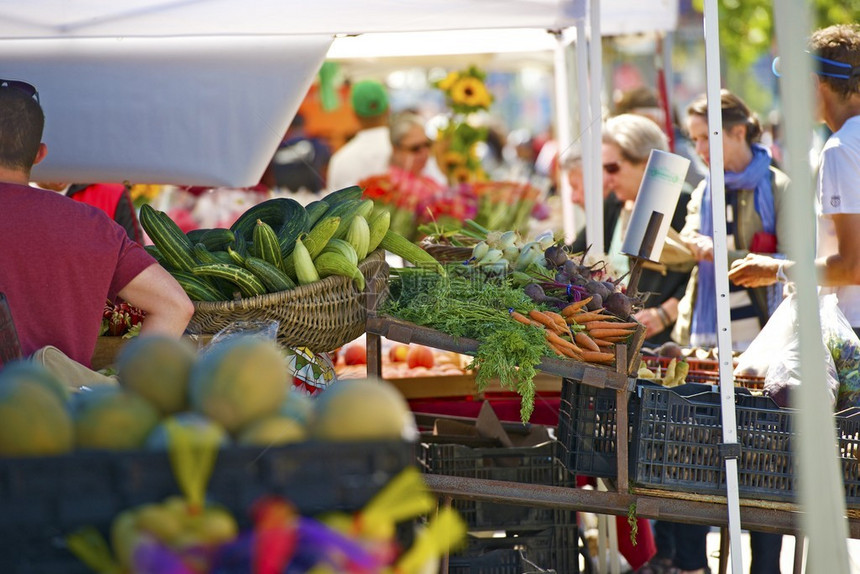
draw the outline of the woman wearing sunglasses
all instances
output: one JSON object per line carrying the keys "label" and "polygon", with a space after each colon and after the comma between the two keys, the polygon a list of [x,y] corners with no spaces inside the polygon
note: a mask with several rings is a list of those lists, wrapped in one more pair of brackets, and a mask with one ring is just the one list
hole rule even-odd
{"label": "woman wearing sunglasses", "polygon": [[[621,253],[621,248],[650,153],[652,149],[668,151],[668,140],[658,125],[650,119],[636,114],[622,114],[608,119],[603,130],[602,158],[604,175],[604,188],[612,193],[617,200],[613,212],[604,214],[604,233],[608,259],[615,269],[623,273],[629,270],[629,258]],[[646,345],[657,346],[670,341],[670,336],[677,313],[677,305],[687,285],[690,265],[671,266],[647,263],[644,268],[637,287],[639,292],[650,294],[644,302],[645,308],[637,313],[636,317],[646,328]],[[683,227],[690,193],[687,189],[680,196],[671,224],[677,232]]]}

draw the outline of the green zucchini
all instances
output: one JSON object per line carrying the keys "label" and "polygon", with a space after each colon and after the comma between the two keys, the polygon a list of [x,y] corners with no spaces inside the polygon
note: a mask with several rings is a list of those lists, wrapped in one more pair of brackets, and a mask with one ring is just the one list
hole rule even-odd
{"label": "green zucchini", "polygon": [[291,253],[296,238],[302,233],[308,231],[308,215],[304,207],[292,198],[275,198],[260,203],[250,208],[242,214],[230,228],[237,237],[242,236],[248,242],[253,242],[253,231],[258,219],[263,221],[270,225],[278,237],[282,252]]}
{"label": "green zucchini", "polygon": [[171,268],[186,271],[190,271],[195,264],[191,251],[192,245],[185,234],[166,213],[157,210],[148,204],[144,204],[141,208],[139,219],[142,226],[167,263]]}
{"label": "green zucchini", "polygon": [[357,266],[337,252],[324,252],[318,256],[314,263],[315,268],[319,276],[323,278],[333,275],[338,275],[351,278],[355,283],[359,291],[363,291],[365,286],[365,278]]}
{"label": "green zucchini", "polygon": [[427,252],[404,237],[389,229],[385,234],[380,242],[379,246],[395,255],[399,256],[418,267],[434,270],[443,277],[447,275],[443,266]]}
{"label": "green zucchini", "polygon": [[252,256],[245,258],[245,268],[258,277],[265,286],[270,294],[295,288],[296,284],[280,269],[263,259]]}
{"label": "green zucchini", "polygon": [[203,277],[199,277],[191,273],[180,271],[171,271],[170,273],[177,281],[192,301],[204,301],[213,302],[226,300],[224,295]]}
{"label": "green zucchini", "polygon": [[217,264],[211,264],[199,265],[192,268],[192,273],[197,276],[221,278],[229,281],[237,286],[243,295],[250,297],[266,294],[267,290],[265,286],[258,277],[246,269],[235,265],[219,263]]}
{"label": "green zucchini", "polygon": [[261,220],[257,220],[253,233],[253,241],[255,256],[266,261],[280,270],[284,269],[283,257],[281,251],[279,240],[274,230],[268,224]]}
{"label": "green zucchini", "polygon": [[332,208],[345,201],[360,199],[363,192],[362,188],[356,185],[354,185],[331,192],[322,198],[322,201],[324,201]]}
{"label": "green zucchini", "polygon": [[224,250],[227,246],[232,244],[235,239],[235,235],[230,229],[222,228],[213,228],[206,231],[202,236],[198,242],[201,243],[210,251]]}
{"label": "green zucchini", "polygon": [[308,214],[309,219],[308,224],[311,229],[320,221],[329,209],[329,204],[323,200],[318,200],[312,202],[305,206],[305,209]]}

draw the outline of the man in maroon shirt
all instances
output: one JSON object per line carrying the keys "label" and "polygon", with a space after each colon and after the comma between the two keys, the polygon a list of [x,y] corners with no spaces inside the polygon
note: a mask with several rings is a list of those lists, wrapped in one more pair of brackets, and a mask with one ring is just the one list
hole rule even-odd
{"label": "man in maroon shirt", "polygon": [[51,191],[33,188],[28,185],[32,166],[44,159],[48,149],[41,141],[44,117],[35,88],[27,83],[11,80],[0,80],[0,291],[6,295],[24,356],[47,346],[54,346],[78,363],[89,367],[99,331],[105,300],[119,297],[147,313],[140,334],[160,333],[178,337],[183,333],[193,312],[193,305],[181,287],[141,246],[130,239],[125,230],[98,208],[75,201]]}

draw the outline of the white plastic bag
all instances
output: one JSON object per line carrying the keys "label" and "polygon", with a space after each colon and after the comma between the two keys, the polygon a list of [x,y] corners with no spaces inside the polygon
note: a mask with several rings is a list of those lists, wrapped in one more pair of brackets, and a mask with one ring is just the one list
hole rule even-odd
{"label": "white plastic bag", "polygon": [[[789,392],[792,387],[800,384],[799,357],[799,348],[796,295],[792,293],[786,297],[747,349],[739,358],[734,373],[740,375],[764,377],[764,391],[766,395],[771,396],[778,405],[785,407],[789,406]],[[831,353],[831,346],[824,343],[832,339],[841,341],[844,335],[837,319],[840,315],[849,332],[854,335],[844,316],[836,304],[835,295],[819,296],[819,304],[822,326],[822,344],[825,348],[826,376],[826,384],[832,407],[836,406],[838,393],[840,386],[839,374]],[[832,329],[837,329],[836,334],[828,332]]]}

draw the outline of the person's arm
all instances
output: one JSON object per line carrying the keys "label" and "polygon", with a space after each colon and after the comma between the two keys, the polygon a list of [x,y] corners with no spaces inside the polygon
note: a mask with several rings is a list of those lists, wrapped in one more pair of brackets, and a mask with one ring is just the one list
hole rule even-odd
{"label": "person's arm", "polygon": [[194,312],[193,304],[177,281],[163,268],[157,263],[146,268],[129,282],[118,294],[124,300],[146,312],[146,317],[141,328],[141,334],[161,334],[177,337],[182,335]]}
{"label": "person's arm", "polygon": [[[860,214],[832,214],[831,217],[838,243],[838,253],[815,260],[819,285],[827,286],[860,285],[860,249],[856,246],[860,245]],[[734,263],[729,273],[729,278],[733,283],[745,287],[760,287],[770,285],[782,279],[791,279],[792,261],[775,259],[764,255],[750,254],[745,258]],[[780,276],[782,271],[786,277]]]}
{"label": "person's arm", "polygon": [[815,260],[820,284],[827,286],[860,285],[860,213],[830,214],[838,244],[838,253]]}

